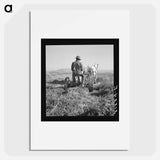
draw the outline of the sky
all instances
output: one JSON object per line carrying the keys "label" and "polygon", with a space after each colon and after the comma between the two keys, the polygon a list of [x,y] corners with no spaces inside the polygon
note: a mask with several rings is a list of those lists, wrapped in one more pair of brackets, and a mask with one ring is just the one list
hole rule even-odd
{"label": "sky", "polygon": [[82,57],[81,58],[81,61],[84,67],[90,66],[94,64],[99,64],[99,70],[106,70],[113,71],[113,45],[47,45],[46,48],[46,70],[49,71],[54,70],[71,68],[71,65],[74,60],[75,62],[75,57],[78,56]]}

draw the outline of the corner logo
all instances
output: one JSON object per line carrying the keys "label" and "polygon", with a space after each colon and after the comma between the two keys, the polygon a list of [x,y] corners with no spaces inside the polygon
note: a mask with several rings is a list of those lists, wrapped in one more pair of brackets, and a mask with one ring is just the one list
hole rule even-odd
{"label": "corner logo", "polygon": [[8,4],[4,6],[4,11],[8,13],[12,13],[12,5],[10,4]]}

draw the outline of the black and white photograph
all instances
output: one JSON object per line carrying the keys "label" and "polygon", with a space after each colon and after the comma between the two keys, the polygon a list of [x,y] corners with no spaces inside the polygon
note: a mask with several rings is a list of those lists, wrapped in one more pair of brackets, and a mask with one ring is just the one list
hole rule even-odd
{"label": "black and white photograph", "polygon": [[118,54],[118,45],[119,39],[41,39],[41,57],[42,61],[41,72],[42,80],[41,84],[42,108],[41,112],[42,116],[42,121],[69,121],[119,121],[118,90],[118,78],[119,71]]}

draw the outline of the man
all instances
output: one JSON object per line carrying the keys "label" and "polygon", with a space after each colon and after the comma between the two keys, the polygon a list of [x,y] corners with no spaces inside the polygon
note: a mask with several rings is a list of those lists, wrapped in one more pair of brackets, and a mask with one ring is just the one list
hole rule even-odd
{"label": "man", "polygon": [[[73,83],[76,83],[76,76],[78,79],[78,84],[83,84],[83,66],[81,62],[79,61],[81,60],[80,56],[76,56],[76,61],[73,62],[71,66],[72,73],[72,77]],[[81,76],[81,81],[80,79]]]}

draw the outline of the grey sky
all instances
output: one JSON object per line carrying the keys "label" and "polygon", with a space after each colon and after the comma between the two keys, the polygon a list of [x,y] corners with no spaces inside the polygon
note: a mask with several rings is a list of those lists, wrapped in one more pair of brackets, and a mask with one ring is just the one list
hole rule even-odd
{"label": "grey sky", "polygon": [[46,47],[46,70],[55,70],[59,69],[70,68],[72,63],[77,55],[81,57],[83,66],[87,67],[88,64],[90,66],[95,63],[99,64],[99,70],[112,70],[113,72],[113,45],[49,45],[47,46]]}

